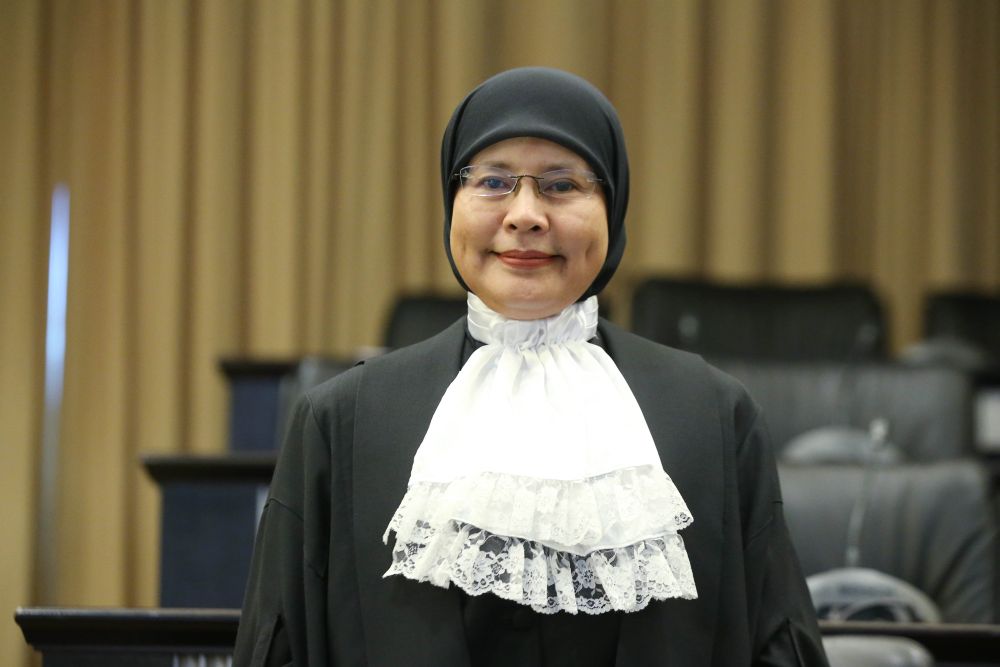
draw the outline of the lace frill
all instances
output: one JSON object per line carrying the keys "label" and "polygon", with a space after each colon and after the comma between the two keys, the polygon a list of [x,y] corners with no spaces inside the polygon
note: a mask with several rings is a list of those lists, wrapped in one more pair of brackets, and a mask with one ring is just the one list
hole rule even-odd
{"label": "lace frill", "polygon": [[488,472],[449,483],[420,483],[411,485],[383,537],[396,533],[392,564],[385,576],[397,574],[445,587],[453,583],[471,595],[489,593],[530,606],[538,612],[599,613],[613,610],[637,611],[654,599],[697,597],[694,581],[683,541],[677,532],[691,523],[689,512],[672,481],[662,470],[646,467],[621,470],[585,480],[567,481],[526,478]]}
{"label": "lace frill", "polygon": [[624,377],[606,351],[590,342],[598,331],[597,297],[573,304],[554,317],[525,321],[503,318],[470,293],[467,322],[471,336],[485,344],[471,355],[442,397],[416,453],[406,493],[383,536],[395,533],[391,564],[385,576],[398,575],[444,587],[454,584],[473,596],[488,593],[529,606],[542,613],[636,611],[655,599],[697,597],[694,579],[680,531],[692,522],[687,506],[661,464],[659,454],[641,410]]}

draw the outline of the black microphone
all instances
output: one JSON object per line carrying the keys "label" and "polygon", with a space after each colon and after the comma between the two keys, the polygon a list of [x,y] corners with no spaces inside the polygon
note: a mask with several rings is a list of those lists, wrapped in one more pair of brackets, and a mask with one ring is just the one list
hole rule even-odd
{"label": "black microphone", "polygon": [[[897,448],[884,440],[873,447],[874,421],[867,431],[852,425],[858,420],[856,414],[858,401],[857,388],[861,369],[859,365],[877,346],[881,329],[876,322],[865,322],[860,325],[856,331],[849,350],[842,363],[834,372],[831,406],[832,418],[828,425],[817,427],[798,435],[788,442],[782,452],[781,461],[793,464],[846,463],[868,464],[872,455],[881,462],[900,462],[906,458]],[[879,417],[883,425],[887,432],[888,421]]]}
{"label": "black microphone", "polygon": [[834,423],[849,425],[853,419],[854,397],[853,386],[857,380],[857,373],[852,371],[858,362],[869,357],[870,353],[874,350],[879,338],[880,329],[879,325],[873,322],[865,322],[859,326],[836,379],[834,393],[834,410],[835,416]]}
{"label": "black microphone", "polygon": [[689,312],[684,312],[678,319],[677,326],[681,349],[694,349],[699,338],[700,332],[700,320],[696,314]]}
{"label": "black microphone", "polygon": [[876,478],[880,469],[887,461],[887,453],[893,449],[888,441],[889,421],[882,417],[872,420],[869,428],[867,449],[862,472],[861,487],[849,514],[845,543],[845,566],[807,577],[807,585],[819,617],[834,620],[881,620],[901,622],[941,622],[940,610],[926,594],[910,584],[884,572],[861,566],[861,544],[866,515],[873,501]]}
{"label": "black microphone", "polygon": [[861,540],[865,517],[872,499],[874,482],[877,475],[879,466],[883,463],[885,459],[880,455],[887,445],[887,439],[889,427],[888,420],[880,417],[872,420],[869,429],[870,442],[862,474],[861,488],[850,513],[848,523],[846,537],[845,563],[848,568],[858,567],[860,563]]}

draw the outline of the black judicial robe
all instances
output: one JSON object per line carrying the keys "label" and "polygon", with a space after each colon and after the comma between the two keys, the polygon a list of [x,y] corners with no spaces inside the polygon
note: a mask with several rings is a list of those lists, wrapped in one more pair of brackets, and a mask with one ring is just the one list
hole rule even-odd
{"label": "black judicial robe", "polygon": [[[437,405],[462,364],[465,318],[431,339],[369,361],[308,392],[296,405],[259,528],[233,665],[467,666],[472,663],[463,620],[463,594],[455,586],[445,589],[397,576],[382,578],[392,556],[381,537],[406,489],[413,458]],[[682,531],[698,590],[698,599],[654,601],[644,610],[620,615],[615,665],[665,665],[670,666],[827,665],[810,600],[784,524],[775,463],[759,411],[740,384],[695,356],[642,339],[601,319],[598,333],[641,406],[663,464],[688,504],[695,522]]]}

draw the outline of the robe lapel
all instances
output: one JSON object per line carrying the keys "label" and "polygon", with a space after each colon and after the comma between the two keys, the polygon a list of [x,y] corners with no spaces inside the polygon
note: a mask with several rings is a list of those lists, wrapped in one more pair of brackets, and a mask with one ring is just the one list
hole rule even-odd
{"label": "robe lapel", "polygon": [[[651,603],[645,611],[623,616],[619,640],[618,665],[652,664],[673,665],[711,664],[713,631],[718,605],[722,569],[724,485],[723,437],[717,409],[718,402],[705,364],[696,357],[669,350],[626,332],[602,320],[600,331],[609,353],[623,374],[643,413],[657,447],[664,469],[671,477],[691,511],[694,523],[681,532],[690,559],[698,591],[698,599],[693,601],[675,599]],[[689,637],[688,641],[677,641],[677,637]]]}
{"label": "robe lapel", "polygon": [[460,369],[465,329],[464,318],[434,338],[392,354],[367,362],[358,396],[353,459],[355,541],[361,603],[369,665],[378,666],[447,664],[461,666],[469,663],[459,598],[456,587],[445,589],[397,576],[382,578],[391,561],[391,548],[381,542],[383,533],[406,490],[413,458],[444,392]]}

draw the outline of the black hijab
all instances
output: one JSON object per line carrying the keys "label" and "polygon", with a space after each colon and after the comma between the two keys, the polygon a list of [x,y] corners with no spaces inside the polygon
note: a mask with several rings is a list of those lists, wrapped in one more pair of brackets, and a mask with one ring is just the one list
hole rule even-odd
{"label": "black hijab", "polygon": [[442,141],[441,160],[445,215],[444,238],[446,251],[454,273],[463,288],[468,289],[455,264],[450,247],[450,232],[454,195],[460,183],[452,176],[482,149],[503,140],[518,137],[535,137],[549,140],[566,147],[585,159],[603,183],[607,204],[608,252],[601,270],[581,299],[597,294],[604,288],[614,273],[622,257],[626,241],[624,224],[629,192],[629,169],[623,133],[616,111],[606,97],[592,84],[573,74],[551,68],[531,67],[511,70],[495,75],[470,92],[454,111]]}

